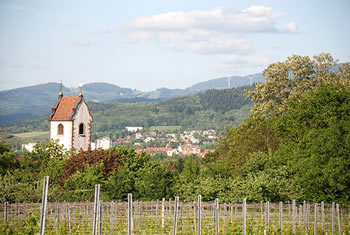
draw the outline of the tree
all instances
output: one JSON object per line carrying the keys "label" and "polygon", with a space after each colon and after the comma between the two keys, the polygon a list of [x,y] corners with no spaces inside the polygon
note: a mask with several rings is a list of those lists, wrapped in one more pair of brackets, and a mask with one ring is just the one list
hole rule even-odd
{"label": "tree", "polygon": [[294,181],[300,188],[306,200],[349,202],[350,188],[350,92],[349,86],[337,85],[339,86],[321,85],[312,95],[304,99],[298,104],[291,105],[292,109],[285,115],[276,122],[276,130],[280,132],[284,139],[276,156],[289,164],[295,173]]}
{"label": "tree", "polygon": [[256,102],[253,111],[256,114],[265,116],[278,115],[285,113],[289,107],[288,102],[292,101],[297,103],[301,101],[305,96],[319,87],[321,83],[330,84],[341,84],[350,86],[350,63],[343,64],[338,68],[336,68],[337,62],[330,54],[323,53],[311,59],[307,56],[300,56],[294,55],[283,62],[279,62],[271,64],[263,71],[266,81],[263,83],[258,83],[255,90],[251,91],[247,91],[246,95]]}

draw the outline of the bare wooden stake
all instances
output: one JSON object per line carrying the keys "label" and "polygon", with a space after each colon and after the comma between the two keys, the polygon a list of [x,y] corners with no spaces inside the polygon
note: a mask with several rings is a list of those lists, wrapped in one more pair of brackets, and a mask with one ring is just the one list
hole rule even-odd
{"label": "bare wooden stake", "polygon": [[340,218],[339,204],[336,204],[337,219],[337,225],[338,231],[338,235],[341,235],[341,224],[340,221],[341,223]]}
{"label": "bare wooden stake", "polygon": [[175,198],[174,214],[173,232],[173,235],[176,235],[177,231],[177,226],[178,210],[179,198],[177,195]]}
{"label": "bare wooden stake", "polygon": [[243,235],[246,235],[246,218],[247,214],[246,207],[246,197],[245,199],[244,197],[242,206],[243,220]]}
{"label": "bare wooden stake", "polygon": [[316,202],[314,205],[314,235],[317,235],[317,222],[318,216],[317,214],[318,210],[318,206]]}
{"label": "bare wooden stake", "polygon": [[200,195],[198,195],[198,235],[201,235],[201,204],[202,196]]}
{"label": "bare wooden stake", "polygon": [[296,201],[294,200],[292,200],[292,233],[295,234],[296,230]]}
{"label": "bare wooden stake", "polygon": [[43,180],[43,190],[42,197],[41,212],[40,229],[39,234],[42,235],[45,233],[45,224],[46,220],[47,202],[48,189],[49,181],[49,176],[45,176]]}
{"label": "bare wooden stake", "polygon": [[283,214],[283,202],[280,202],[279,205],[279,229],[281,234],[282,234],[283,220],[282,222]]}
{"label": "bare wooden stake", "polygon": [[128,235],[132,235],[133,231],[133,223],[132,214],[133,210],[132,195],[130,192],[128,195]]}

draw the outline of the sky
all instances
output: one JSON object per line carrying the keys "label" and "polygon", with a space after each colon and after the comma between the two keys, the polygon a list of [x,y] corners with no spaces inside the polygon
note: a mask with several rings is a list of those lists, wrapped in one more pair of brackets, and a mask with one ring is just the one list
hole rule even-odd
{"label": "sky", "polygon": [[350,32],[349,28],[350,16],[350,0],[296,0],[292,1],[270,0],[243,0],[239,1],[225,0],[128,0],[101,0],[97,1],[83,0],[0,0],[0,91],[27,86],[60,81],[67,87],[77,87],[81,84],[96,82],[106,82],[127,88],[148,91],[163,87],[170,88],[186,88],[196,83],[227,76],[261,73],[269,64],[285,60],[293,54],[311,56],[317,55],[323,52],[329,53],[340,62],[350,62]]}

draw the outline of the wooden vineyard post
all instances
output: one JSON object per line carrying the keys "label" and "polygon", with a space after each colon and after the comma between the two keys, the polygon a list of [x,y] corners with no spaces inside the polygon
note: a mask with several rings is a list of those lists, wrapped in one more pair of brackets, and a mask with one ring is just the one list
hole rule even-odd
{"label": "wooden vineyard post", "polygon": [[306,223],[305,230],[305,234],[308,234],[309,220],[309,214],[310,204],[306,204]]}
{"label": "wooden vineyard post", "polygon": [[269,233],[269,202],[266,202],[265,209],[265,227],[266,233]]}
{"label": "wooden vineyard post", "polygon": [[331,208],[331,227],[332,235],[334,235],[334,231],[335,233],[334,228],[334,222],[335,218],[334,220],[335,214],[334,216],[335,212],[335,207],[334,209],[335,205],[333,201],[332,203]]}
{"label": "wooden vineyard post", "polygon": [[4,218],[6,224],[8,221],[8,202],[5,202],[4,205]]}
{"label": "wooden vineyard post", "polygon": [[317,221],[318,217],[317,215],[318,207],[317,203],[315,203],[314,208],[314,235],[317,235]]}
{"label": "wooden vineyard post", "polygon": [[163,229],[164,227],[164,221],[165,217],[164,219],[165,213],[165,198],[162,199],[162,203],[161,218],[161,223]]}
{"label": "wooden vineyard post", "polygon": [[341,235],[341,228],[340,219],[340,215],[339,204],[336,204],[337,219],[337,225],[338,231],[338,235]]}
{"label": "wooden vineyard post", "polygon": [[110,232],[112,235],[114,224],[113,226],[114,221],[113,217],[115,216],[113,216],[114,212],[113,214],[114,210],[114,206],[113,208],[114,203],[112,201],[110,204]]}
{"label": "wooden vineyard post", "polygon": [[60,212],[59,205],[56,205],[56,227],[57,235],[59,234],[59,230],[60,220]]}
{"label": "wooden vineyard post", "polygon": [[279,228],[281,235],[282,233],[282,228],[283,220],[282,222],[283,214],[283,202],[280,202],[279,205]]}
{"label": "wooden vineyard post", "polygon": [[216,224],[216,235],[220,234],[219,233],[219,225],[220,221],[219,223],[220,219],[219,220],[220,216],[219,218],[220,214],[219,216],[220,209],[219,200],[220,199],[216,198],[215,203],[215,218],[216,222],[215,220]]}
{"label": "wooden vineyard post", "polygon": [[68,234],[72,233],[71,232],[70,217],[70,211],[69,206],[67,206],[66,211],[66,216],[68,228]]}
{"label": "wooden vineyard post", "polygon": [[45,176],[43,180],[43,188],[42,197],[41,212],[40,229],[39,234],[42,235],[45,233],[45,224],[46,218],[47,200],[48,189],[49,181],[49,176]]}
{"label": "wooden vineyard post", "polygon": [[99,234],[102,235],[102,224],[103,210],[103,206],[102,201],[100,201],[99,206]]}
{"label": "wooden vineyard post", "polygon": [[174,216],[174,220],[173,229],[173,235],[176,235],[177,230],[178,210],[179,198],[177,195],[175,198]]}
{"label": "wooden vineyard post", "polygon": [[200,195],[198,195],[198,235],[201,235],[201,204],[202,196]]}
{"label": "wooden vineyard post", "polygon": [[294,200],[292,200],[292,233],[295,234],[296,232],[296,201]]}
{"label": "wooden vineyard post", "polygon": [[133,229],[132,212],[133,212],[132,195],[130,192],[128,195],[128,235],[132,235]]}
{"label": "wooden vineyard post", "polygon": [[156,205],[156,223],[158,226],[158,207],[159,201],[157,198]]}
{"label": "wooden vineyard post", "polygon": [[92,224],[93,222],[92,230],[92,234],[95,235],[97,234],[97,225],[98,209],[99,198],[100,190],[100,184],[96,184],[95,187],[95,191],[94,204],[93,213],[93,217]]}
{"label": "wooden vineyard post", "polygon": [[246,218],[247,214],[246,205],[246,197],[245,199],[244,197],[242,206],[243,222],[243,235],[246,235]]}
{"label": "wooden vineyard post", "polygon": [[322,200],[321,205],[321,223],[322,233],[324,230],[324,221],[325,217],[324,212],[324,203]]}

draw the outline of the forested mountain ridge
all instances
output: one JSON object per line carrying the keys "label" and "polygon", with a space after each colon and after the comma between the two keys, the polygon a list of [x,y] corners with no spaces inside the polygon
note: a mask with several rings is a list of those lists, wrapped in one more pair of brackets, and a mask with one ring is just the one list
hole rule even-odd
{"label": "forested mountain ridge", "polygon": [[[196,94],[211,89],[221,89],[238,87],[249,84],[251,78],[254,83],[264,80],[261,74],[245,76],[235,76],[228,78],[219,78],[199,83],[185,89],[177,89],[159,88],[153,91],[147,92],[140,91],[128,88],[123,88],[116,85],[101,82],[85,84],[80,88],[73,88],[63,87],[63,92],[65,96],[71,96],[79,94],[80,90],[83,92],[84,96],[87,101],[126,101],[157,102],[162,101],[176,97],[186,96]],[[9,123],[14,121],[30,119],[45,114],[52,106],[56,102],[59,89],[59,83],[47,83],[38,85],[26,87],[3,91],[0,91],[0,123]]]}
{"label": "forested mountain ridge", "polygon": [[[253,103],[244,96],[244,89],[253,89],[253,86],[247,86],[238,88],[218,90],[211,90],[190,96],[174,98],[159,103],[139,102],[97,102],[91,101],[87,103],[94,118],[93,127],[93,138],[107,135],[116,138],[126,126],[142,126],[146,128],[153,126],[180,126],[185,129],[191,128],[198,129],[206,129],[210,128],[222,131],[228,126],[233,126],[249,115]],[[44,131],[48,130],[48,125],[47,116],[50,110],[49,108],[46,115],[30,120],[19,121],[11,124],[2,125],[1,128],[10,133],[18,133],[32,131]],[[56,102],[55,100],[52,105]]]}

